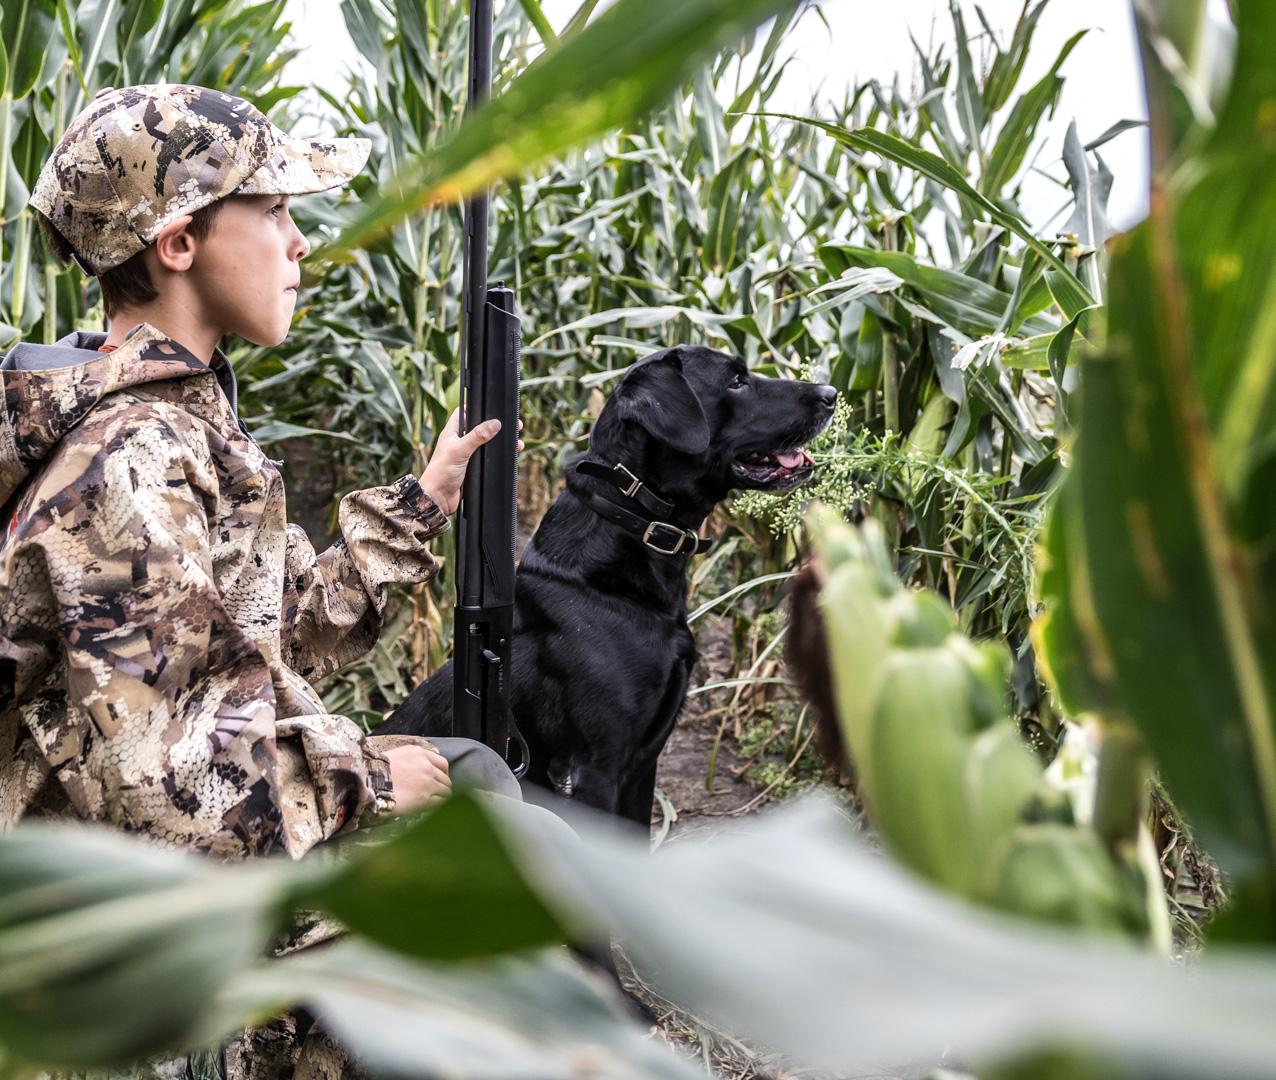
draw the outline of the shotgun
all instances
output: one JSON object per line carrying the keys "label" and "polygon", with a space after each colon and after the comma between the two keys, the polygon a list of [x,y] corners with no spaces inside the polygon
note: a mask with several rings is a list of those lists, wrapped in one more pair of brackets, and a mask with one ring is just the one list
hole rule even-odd
{"label": "shotgun", "polygon": [[[471,458],[463,485],[456,530],[457,595],[454,613],[454,671],[453,734],[481,741],[509,760],[511,740],[520,748],[513,765],[519,776],[527,767],[526,743],[518,736],[510,711],[511,664],[515,568],[516,460],[521,332],[511,289],[487,284],[488,193],[481,192],[466,203],[464,217],[464,294],[461,321],[461,432],[494,416],[501,421],[501,432]],[[490,93],[492,48],[492,0],[471,0],[468,111],[476,109]]]}

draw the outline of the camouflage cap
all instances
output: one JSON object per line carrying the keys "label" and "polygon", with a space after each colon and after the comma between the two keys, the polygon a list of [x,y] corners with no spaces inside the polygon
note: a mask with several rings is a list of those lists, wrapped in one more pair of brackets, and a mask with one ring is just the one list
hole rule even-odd
{"label": "camouflage cap", "polygon": [[233,95],[193,85],[149,84],[104,90],[74,118],[41,171],[30,200],[77,252],[77,263],[91,276],[103,273],[148,247],[166,224],[230,194],[301,194],[328,189],[350,180],[366,164],[371,142],[364,138],[297,139],[283,132],[251,103]]}

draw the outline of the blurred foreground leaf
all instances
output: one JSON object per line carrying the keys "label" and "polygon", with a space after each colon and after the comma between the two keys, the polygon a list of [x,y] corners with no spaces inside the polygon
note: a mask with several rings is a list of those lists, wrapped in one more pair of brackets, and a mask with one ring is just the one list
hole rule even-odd
{"label": "blurred foreground leaf", "polygon": [[274,863],[226,868],[195,856],[161,851],[132,838],[100,828],[31,824],[0,840],[0,1046],[32,1061],[77,1067],[122,1063],[167,1047],[198,1042],[232,1026],[239,1018],[215,1014],[209,1009],[214,996],[229,980],[262,955],[285,914],[288,887],[298,879],[290,864]]}
{"label": "blurred foreground leaf", "polygon": [[[1047,610],[1036,635],[1068,708],[1132,720],[1147,741],[1172,796],[1233,882],[1238,902],[1230,927],[1248,937],[1276,938],[1276,624],[1270,610],[1276,591],[1276,523],[1271,494],[1276,462],[1276,322],[1272,318],[1276,264],[1276,130],[1241,97],[1270,82],[1270,46],[1276,39],[1276,6],[1247,0],[1239,6],[1239,64],[1226,127],[1214,138],[1188,140],[1189,158],[1174,170],[1167,153],[1158,156],[1165,169],[1154,178],[1150,220],[1113,245],[1110,279],[1109,337],[1106,352],[1085,364],[1076,454],[1047,535],[1042,584]],[[1153,147],[1177,146],[1183,138],[1180,83],[1150,76]],[[1151,8],[1143,13],[1143,31],[1186,41],[1175,28],[1150,26]],[[1249,124],[1241,146],[1234,125]]]}
{"label": "blurred foreground leaf", "polygon": [[[701,1074],[648,1035],[612,988],[597,975],[589,975],[564,952],[551,952],[468,965],[431,965],[408,961],[392,952],[351,940],[299,954],[245,973],[242,982],[249,995],[267,990],[280,999],[299,1001],[322,1016],[325,1027],[375,1073],[402,1076],[508,1077],[523,1080],[593,1075],[636,1080],[649,1077],[690,1078]],[[440,935],[449,931],[434,911],[424,911]]]}
{"label": "blurred foreground leaf", "polygon": [[[844,814],[829,803],[814,799],[765,814],[708,840],[668,844],[650,858],[577,824],[586,842],[556,851],[556,886],[606,913],[639,968],[667,997],[737,1036],[784,1053],[795,1066],[823,1067],[861,1076],[944,1060],[975,1067],[1043,1046],[1084,1046],[1160,1077],[1270,1076],[1276,1041],[1269,1015],[1276,1006],[1276,956],[1215,950],[1186,970],[1116,938],[1056,930],[974,909],[931,888],[864,846]],[[677,918],[652,918],[678,896]]]}
{"label": "blurred foreground leaf", "polygon": [[[341,871],[294,895],[298,903],[328,911],[353,930],[398,951],[428,960],[472,959],[564,941],[564,928],[526,883],[478,802],[455,798],[417,821],[384,826],[385,836],[358,841]],[[567,828],[545,811],[528,810],[548,827]]]}
{"label": "blurred foreground leaf", "polygon": [[470,800],[456,798],[430,814],[386,826],[381,835],[357,836],[344,852],[319,851],[299,864],[276,858],[225,867],[195,856],[169,853],[106,829],[29,824],[0,840],[0,1045],[32,1061],[77,1067],[128,1062],[146,1054],[202,1043],[245,1023],[246,1014],[211,1007],[229,985],[266,956],[270,942],[298,908],[325,910],[371,938],[416,958],[456,960],[524,950],[564,940],[565,932],[524,882],[487,816]]}
{"label": "blurred foreground leaf", "polygon": [[[795,807],[706,841],[684,840],[651,857],[644,837],[618,835],[614,823],[574,819],[579,836],[505,800],[479,804],[459,796],[452,815],[435,820],[435,843],[454,850],[478,836],[476,881],[495,852],[472,826],[481,815],[526,883],[563,925],[617,933],[647,977],[671,999],[800,1064],[864,1071],[911,1062],[990,1062],[1042,1045],[1081,1045],[1166,1075],[1262,1075],[1275,1054],[1276,959],[1214,952],[1187,972],[1111,937],[1093,938],[977,911],[935,891],[862,846],[842,813],[818,801]],[[522,959],[427,965],[351,940],[275,961],[263,955],[270,927],[287,911],[289,895],[312,897],[337,875],[360,873],[359,858],[221,866],[148,847],[133,838],[68,826],[24,826],[0,839],[1,913],[3,1052],[62,1066],[91,1067],[214,1039],[270,1009],[303,1002],[378,1070],[436,1075],[446,1059],[461,1073],[510,1076],[681,1075],[684,1069],[632,1025],[607,989],[569,967],[566,956],[522,951]],[[454,875],[422,873],[417,918],[436,935],[452,932]],[[379,860],[402,860],[401,881],[410,880],[422,846],[397,838],[374,842]],[[395,886],[386,892],[383,920],[405,899]],[[679,897],[677,918],[658,918],[672,897]],[[382,940],[403,932],[405,952],[420,947],[401,926]],[[1165,1024],[1166,1015],[1191,1016],[1192,1023]]]}

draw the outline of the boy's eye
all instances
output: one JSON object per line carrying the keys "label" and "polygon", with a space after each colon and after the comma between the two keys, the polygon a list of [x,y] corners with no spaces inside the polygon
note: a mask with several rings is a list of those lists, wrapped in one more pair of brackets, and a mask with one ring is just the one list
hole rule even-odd
{"label": "boy's eye", "polygon": [[280,202],[271,207],[270,213],[276,214],[276,212],[281,210],[284,208],[284,204]]}

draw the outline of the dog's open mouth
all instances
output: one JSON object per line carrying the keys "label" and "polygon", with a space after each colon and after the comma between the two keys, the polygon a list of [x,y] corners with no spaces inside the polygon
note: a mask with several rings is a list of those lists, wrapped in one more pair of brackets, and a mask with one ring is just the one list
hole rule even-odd
{"label": "dog's open mouth", "polygon": [[814,461],[803,449],[797,449],[769,454],[757,454],[745,455],[735,460],[732,465],[734,473],[754,486],[772,490],[784,490],[795,486],[808,479],[814,469]]}

